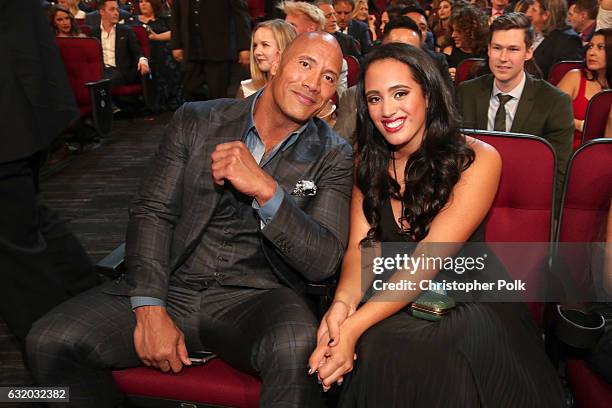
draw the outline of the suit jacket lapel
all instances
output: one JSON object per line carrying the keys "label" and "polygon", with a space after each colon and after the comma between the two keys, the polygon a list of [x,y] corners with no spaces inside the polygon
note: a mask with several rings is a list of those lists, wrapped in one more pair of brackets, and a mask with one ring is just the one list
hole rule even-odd
{"label": "suit jacket lapel", "polygon": [[531,111],[532,112],[535,100],[535,86],[529,74],[525,73],[526,77],[526,81],[516,112],[510,132],[519,133],[526,133],[522,130],[525,128],[524,124],[528,122]]}
{"label": "suit jacket lapel", "polygon": [[476,121],[477,119],[476,128],[479,129],[487,129],[488,119],[488,112],[490,100],[491,95],[493,87],[493,75],[489,75],[481,84],[480,88],[475,96],[476,104]]}
{"label": "suit jacket lapel", "polygon": [[181,264],[194,248],[211,218],[222,194],[223,188],[213,184],[210,165],[210,157],[215,148],[219,144],[237,140],[240,140],[246,129],[247,118],[249,114],[253,96],[235,103],[228,107],[217,110],[213,108],[207,122],[209,123],[207,134],[201,136],[207,139],[201,144],[202,148],[200,166],[194,188],[198,191],[196,202],[192,203],[190,218],[192,222],[190,231],[185,242],[185,250],[175,265]]}

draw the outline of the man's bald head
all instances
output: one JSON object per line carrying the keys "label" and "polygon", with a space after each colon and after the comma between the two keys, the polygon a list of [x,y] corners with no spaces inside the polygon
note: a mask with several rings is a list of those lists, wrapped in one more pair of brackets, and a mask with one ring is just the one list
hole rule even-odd
{"label": "man's bald head", "polygon": [[303,123],[317,114],[334,94],[341,70],[342,64],[342,51],[334,37],[324,32],[307,32],[299,35],[284,51],[277,71],[270,82],[268,87],[278,111],[282,112],[285,117],[296,123]]}

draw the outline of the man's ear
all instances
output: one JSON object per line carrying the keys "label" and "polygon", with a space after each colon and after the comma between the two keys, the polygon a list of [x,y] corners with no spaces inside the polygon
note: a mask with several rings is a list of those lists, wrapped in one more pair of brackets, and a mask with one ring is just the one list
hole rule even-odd
{"label": "man's ear", "polygon": [[525,56],[525,61],[526,61],[530,60],[533,56],[534,51],[533,46],[530,46],[527,50]]}

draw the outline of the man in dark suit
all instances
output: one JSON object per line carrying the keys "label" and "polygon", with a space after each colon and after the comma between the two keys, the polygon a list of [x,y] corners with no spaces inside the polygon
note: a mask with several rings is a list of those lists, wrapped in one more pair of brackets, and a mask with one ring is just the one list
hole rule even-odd
{"label": "man in dark suit", "polygon": [[[174,0],[172,7],[171,26],[172,37],[170,44],[174,58],[183,63],[184,73],[183,79],[185,92],[189,100],[214,99],[228,96],[228,91],[232,69],[236,69],[235,65],[236,61],[243,67],[248,67],[249,61],[251,28],[247,0]],[[231,98],[236,94],[229,92]]]}
{"label": "man in dark suit", "polygon": [[[85,19],[85,24],[93,28],[100,26],[101,20],[100,11],[96,10],[86,14]],[[119,8],[119,21],[127,21],[131,17],[131,13],[127,11],[122,8]]]}
{"label": "man in dark suit", "polygon": [[139,75],[146,75],[149,71],[148,61],[143,55],[135,34],[128,26],[122,24],[118,24],[119,16],[119,9],[117,0],[105,0],[99,3],[99,10],[101,18],[100,25],[92,28],[91,36],[98,38],[101,41],[103,53],[104,71],[104,77],[110,79],[112,87],[139,82]]}
{"label": "man in dark suit", "polygon": [[97,278],[87,254],[63,222],[39,200],[39,169],[46,156],[46,150],[53,140],[79,115],[61,58],[39,0],[0,2],[0,55],[4,56],[0,69],[0,126],[2,132],[0,146],[0,314],[19,341],[23,343],[32,324],[49,310],[71,296],[97,283]]}
{"label": "man in dark suit", "polygon": [[363,22],[353,19],[353,15],[355,4],[354,0],[335,0],[333,5],[336,13],[338,26],[341,33],[348,35],[359,42],[361,49],[361,53],[365,55],[372,45],[368,26]]}
{"label": "man in dark suit", "polygon": [[361,61],[362,54],[359,50],[353,37],[344,34],[339,31],[336,14],[334,9],[332,0],[316,0],[314,3],[324,14],[326,21],[324,29],[326,32],[334,36],[338,42],[342,50],[343,55],[351,55]]}
{"label": "man in dark suit", "polygon": [[[422,50],[432,58],[436,64],[443,78],[445,78],[450,91],[452,88],[452,83],[448,71],[448,66],[445,58],[440,59],[434,58],[435,53],[423,48],[422,33],[416,23],[409,17],[401,16],[392,19],[387,25],[382,38],[382,44],[397,42],[411,45]],[[351,143],[355,142],[355,133],[357,121],[357,105],[358,99],[357,86],[352,86],[340,97],[334,129],[337,133]]]}
{"label": "man in dark suit", "polygon": [[492,74],[482,76],[462,83],[457,90],[459,109],[463,118],[463,127],[530,134],[541,137],[550,142],[556,153],[557,161],[557,198],[560,198],[561,188],[564,179],[567,162],[572,149],[573,131],[573,115],[570,97],[543,80],[533,78],[525,72],[524,67],[526,61],[532,58],[534,33],[529,19],[523,13],[508,13],[495,19],[490,28],[490,36],[488,50],[488,63]]}
{"label": "man in dark suit", "polygon": [[235,367],[259,375],[263,381],[260,406],[318,407],[321,401],[315,378],[307,376],[307,360],[316,343],[317,320],[301,296],[306,282],[327,279],[337,271],[347,244],[350,193],[352,182],[352,149],[315,116],[333,94],[343,58],[334,38],[325,33],[309,33],[298,36],[284,52],[277,73],[265,88],[247,99],[189,103],[180,108],[169,125],[152,168],[132,206],[126,241],[126,277],[71,300],[37,323],[28,337],[28,353],[34,374],[41,384],[63,384],[71,386],[71,401],[84,406],[114,407],[110,368],[144,364],[176,373],[189,364],[188,350],[210,349]]}

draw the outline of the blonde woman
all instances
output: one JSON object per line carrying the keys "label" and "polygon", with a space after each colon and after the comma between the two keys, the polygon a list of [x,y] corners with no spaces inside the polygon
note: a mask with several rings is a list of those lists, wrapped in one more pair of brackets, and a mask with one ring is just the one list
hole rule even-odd
{"label": "blonde woman", "polygon": [[353,19],[360,21],[367,24],[369,29],[372,41],[377,41],[376,17],[374,14],[370,14],[369,11],[368,0],[356,0],[353,15]]}
{"label": "blonde woman", "polygon": [[251,78],[247,80],[242,81],[238,93],[237,98],[245,98],[251,95],[264,86],[273,74],[282,54],[285,49],[297,35],[294,27],[283,20],[277,19],[261,22],[254,29],[251,40],[250,57],[250,64]]}
{"label": "blonde woman", "polygon": [[78,6],[79,0],[58,0],[58,4],[63,6],[67,8],[72,14],[76,19],[85,19],[85,12],[79,9]]}

